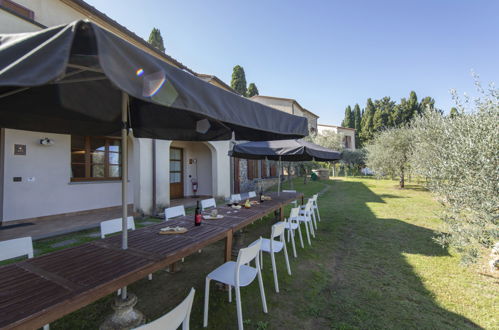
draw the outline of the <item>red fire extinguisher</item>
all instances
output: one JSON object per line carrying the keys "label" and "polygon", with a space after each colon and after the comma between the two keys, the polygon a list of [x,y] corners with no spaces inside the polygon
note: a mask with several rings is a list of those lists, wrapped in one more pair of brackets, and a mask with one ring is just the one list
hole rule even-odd
{"label": "red fire extinguisher", "polygon": [[198,188],[198,184],[197,179],[193,178],[192,180],[191,178],[192,190],[194,194],[195,195],[196,195]]}

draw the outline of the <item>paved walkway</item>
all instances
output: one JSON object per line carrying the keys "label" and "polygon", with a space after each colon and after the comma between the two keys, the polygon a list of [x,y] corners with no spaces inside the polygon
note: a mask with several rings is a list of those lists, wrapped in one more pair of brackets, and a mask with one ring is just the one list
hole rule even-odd
{"label": "paved walkway", "polygon": [[[35,240],[56,236],[73,232],[95,228],[99,227],[99,222],[121,217],[121,208],[107,210],[85,214],[77,215],[68,215],[54,216],[49,219],[34,220],[7,222],[0,227],[0,241],[21,237],[30,236]],[[133,211],[130,207],[129,212]]]}

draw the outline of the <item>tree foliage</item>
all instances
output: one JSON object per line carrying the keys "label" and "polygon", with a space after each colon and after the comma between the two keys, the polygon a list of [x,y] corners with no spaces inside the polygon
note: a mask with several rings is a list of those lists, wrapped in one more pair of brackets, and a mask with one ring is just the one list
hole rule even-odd
{"label": "tree foliage", "polygon": [[341,126],[343,127],[354,128],[355,123],[354,122],[354,116],[352,110],[350,106],[347,106],[345,110],[345,116]]}
{"label": "tree foliage", "polygon": [[371,140],[374,136],[374,115],[376,108],[375,110],[374,104],[371,99],[372,98],[368,98],[366,106],[361,121],[361,127],[360,138],[362,142],[366,142]]}
{"label": "tree foliage", "polygon": [[164,43],[160,30],[156,28],[153,28],[150,34],[148,41],[151,45],[162,52],[166,51],[165,50]]}
{"label": "tree foliage", "polygon": [[344,151],[343,149],[341,163],[358,174],[363,167],[365,166],[366,160],[366,150],[364,149],[359,149],[353,150],[345,149]]}
{"label": "tree foliage", "polygon": [[456,248],[463,256],[463,261],[471,261],[480,255],[483,247],[489,248],[499,240],[499,228],[498,224],[499,206],[499,90],[491,88],[487,93],[478,85],[482,96],[468,110],[458,103],[457,115],[444,116],[428,107],[424,114],[413,121],[413,167],[416,173],[427,179],[427,187],[446,205],[444,219],[447,225],[446,232],[439,237],[439,242]]}
{"label": "tree foliage", "polygon": [[245,74],[243,67],[236,65],[233,69],[231,84],[231,88],[232,88],[238,93],[243,96],[246,96],[247,92],[247,88],[246,86],[247,84]]}
{"label": "tree foliage", "polygon": [[311,136],[309,136],[305,139],[316,144],[332,150],[340,151],[343,149],[343,145],[342,140],[343,136],[331,130],[326,130],[321,133]]}
{"label": "tree foliage", "polygon": [[250,83],[247,90],[247,97],[251,97],[255,95],[259,95],[259,92],[255,83]]}
{"label": "tree foliage", "polygon": [[366,165],[375,172],[375,175],[381,177],[386,176],[397,177],[400,179],[399,184],[400,188],[405,188],[405,178],[410,170],[410,163],[412,147],[412,133],[410,129],[406,127],[388,129],[377,134],[370,144],[365,147],[367,151],[367,158]]}

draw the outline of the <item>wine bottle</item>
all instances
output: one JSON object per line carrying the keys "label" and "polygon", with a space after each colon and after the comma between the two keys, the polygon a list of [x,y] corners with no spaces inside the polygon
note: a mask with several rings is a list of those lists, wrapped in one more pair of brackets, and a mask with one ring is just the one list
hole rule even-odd
{"label": "wine bottle", "polygon": [[200,201],[197,201],[197,205],[195,211],[195,219],[194,217],[195,222],[195,226],[199,226],[201,225],[202,217],[200,206]]}

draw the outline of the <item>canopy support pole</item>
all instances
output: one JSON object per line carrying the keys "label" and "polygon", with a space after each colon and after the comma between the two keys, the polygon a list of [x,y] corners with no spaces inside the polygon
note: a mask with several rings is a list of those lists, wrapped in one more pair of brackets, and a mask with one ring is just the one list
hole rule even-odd
{"label": "canopy support pole", "polygon": [[281,174],[282,170],[281,165],[281,156],[279,156],[278,167],[278,196],[280,195],[281,185]]}
{"label": "canopy support pole", "polygon": [[[122,249],[126,250],[128,247],[128,220],[127,222],[128,214],[128,188],[127,184],[128,178],[128,126],[127,122],[128,108],[128,95],[124,92],[122,92],[122,128],[121,132],[122,140],[122,148],[121,152],[122,156],[122,174],[121,172],[122,180]],[[121,291],[121,298],[126,300],[127,296],[127,289],[125,286]]]}

